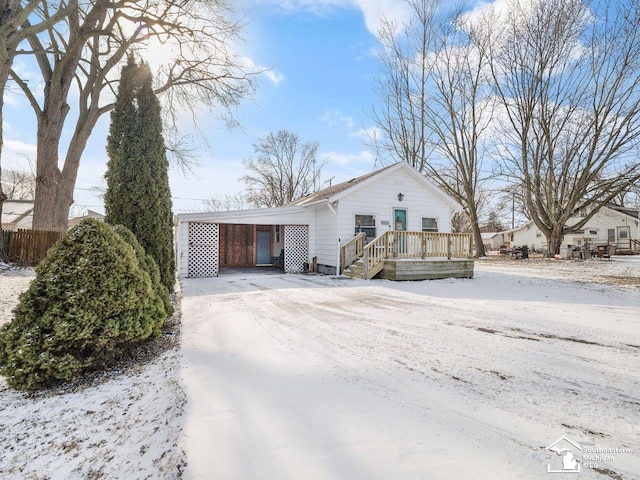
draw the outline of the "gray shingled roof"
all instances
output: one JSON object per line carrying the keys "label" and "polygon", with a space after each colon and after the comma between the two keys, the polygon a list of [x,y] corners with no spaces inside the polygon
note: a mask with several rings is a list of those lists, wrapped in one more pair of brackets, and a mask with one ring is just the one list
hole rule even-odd
{"label": "gray shingled roof", "polygon": [[315,203],[319,201],[326,200],[366,180],[395,165],[395,164],[383,168],[332,186],[300,198],[293,200],[285,205],[289,206],[299,205],[301,206]]}

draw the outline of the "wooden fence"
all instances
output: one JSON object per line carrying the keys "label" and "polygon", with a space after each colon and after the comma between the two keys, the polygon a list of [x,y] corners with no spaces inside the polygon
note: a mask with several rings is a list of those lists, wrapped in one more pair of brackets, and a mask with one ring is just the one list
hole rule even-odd
{"label": "wooden fence", "polygon": [[20,229],[16,231],[2,231],[0,246],[4,257],[9,261],[25,265],[35,266],[46,256],[47,252],[61,237],[64,234],[60,232],[29,230],[27,229]]}

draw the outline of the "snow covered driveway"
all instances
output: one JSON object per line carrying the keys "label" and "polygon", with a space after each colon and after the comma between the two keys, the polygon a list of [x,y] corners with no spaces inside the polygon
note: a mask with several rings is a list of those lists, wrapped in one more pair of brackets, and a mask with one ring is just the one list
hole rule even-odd
{"label": "snow covered driveway", "polygon": [[476,262],[476,279],[415,282],[361,281],[314,275],[270,275],[237,272],[210,279],[183,280],[182,376],[187,396],[182,444],[187,454],[186,479],[517,479],[555,478],[547,470],[568,468],[561,454],[544,449],[563,436],[584,450],[573,455],[592,458],[578,465],[582,472],[569,478],[640,478],[640,292],[637,287],[620,287],[591,282],[599,275],[636,280],[640,272],[640,263],[636,258],[610,262],[560,263]]}

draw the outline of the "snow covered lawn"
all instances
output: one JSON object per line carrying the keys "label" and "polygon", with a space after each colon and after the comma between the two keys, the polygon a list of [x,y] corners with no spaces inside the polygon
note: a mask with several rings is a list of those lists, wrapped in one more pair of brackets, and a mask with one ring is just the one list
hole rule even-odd
{"label": "snow covered lawn", "polygon": [[[188,453],[184,478],[193,479],[468,479],[547,479],[547,469],[563,469],[564,455],[544,449],[563,436],[586,450],[584,454],[608,459],[582,463],[582,473],[571,478],[640,478],[640,303],[639,258],[616,258],[611,261],[569,262],[477,261],[475,279],[416,282],[361,281],[311,275],[260,275],[239,272],[212,279],[183,280],[182,370],[187,396],[181,446]],[[617,449],[623,453],[592,454],[599,449]]]}
{"label": "snow covered lawn", "polygon": [[[614,457],[576,474],[559,478],[640,479],[640,257],[587,262],[477,261],[475,279],[416,282],[360,281],[313,275],[234,273],[211,279],[183,280],[181,348],[169,348],[152,361],[137,362],[117,372],[44,394],[27,395],[12,391],[0,377],[0,478],[17,479],[363,479],[530,479],[555,478],[546,468],[563,469],[563,455],[544,449],[563,436],[582,447],[587,455]],[[34,272],[0,270],[0,323],[8,321],[19,292],[27,288]],[[622,449],[623,453],[591,454],[597,449]]]}
{"label": "snow covered lawn", "polygon": [[[3,377],[0,377],[0,479],[22,480],[123,479],[177,479],[185,463],[185,455],[177,446],[185,397],[181,382],[178,349],[169,338],[160,356],[148,355],[153,361],[136,361],[118,371],[113,372],[47,392],[29,395],[9,389]],[[8,269],[0,263],[0,324],[10,320],[12,310],[18,302],[18,294],[27,289],[34,275],[33,270]],[[156,344],[162,348],[164,339]]]}

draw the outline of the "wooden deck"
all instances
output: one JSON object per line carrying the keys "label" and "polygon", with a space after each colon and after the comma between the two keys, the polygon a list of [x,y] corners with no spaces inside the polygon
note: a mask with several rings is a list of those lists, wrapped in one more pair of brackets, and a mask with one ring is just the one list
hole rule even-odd
{"label": "wooden deck", "polygon": [[472,256],[473,242],[471,234],[399,231],[387,231],[366,245],[364,234],[359,234],[341,247],[341,259],[342,273],[353,278],[370,279],[380,275],[393,280],[414,280],[459,277],[471,278],[473,274],[473,263]]}
{"label": "wooden deck", "polygon": [[426,259],[408,259],[385,259],[383,268],[380,277],[386,279],[397,281],[416,280],[425,280],[449,278],[472,278],[474,273],[474,261],[471,259],[438,259],[434,258]]}

